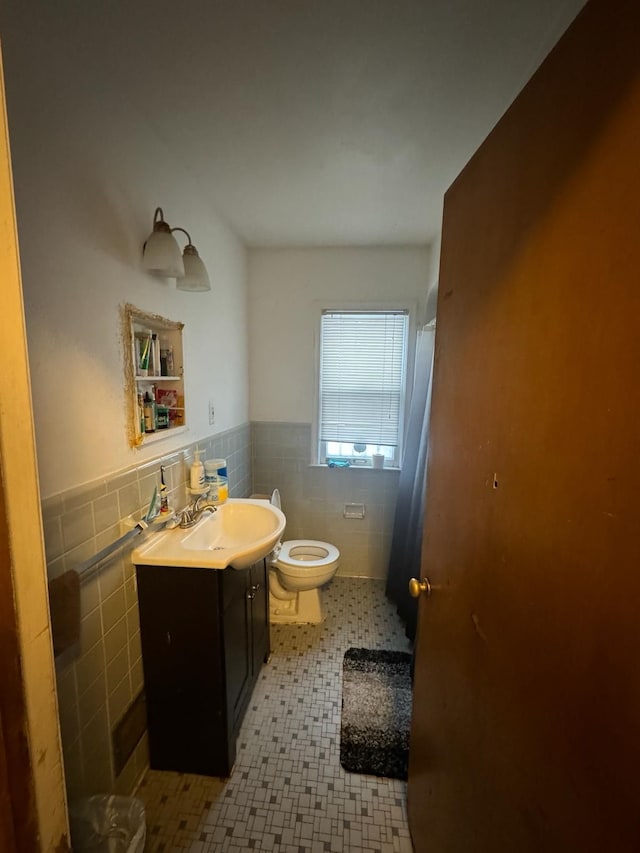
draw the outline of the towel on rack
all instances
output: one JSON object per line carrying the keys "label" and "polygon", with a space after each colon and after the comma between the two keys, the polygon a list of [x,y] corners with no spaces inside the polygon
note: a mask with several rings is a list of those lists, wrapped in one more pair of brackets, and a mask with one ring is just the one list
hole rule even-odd
{"label": "towel on rack", "polygon": [[49,593],[49,600],[53,641],[54,655],[57,656],[72,646],[79,640],[80,632],[80,581],[79,574],[73,570],[69,570],[59,577],[53,579],[48,583]]}

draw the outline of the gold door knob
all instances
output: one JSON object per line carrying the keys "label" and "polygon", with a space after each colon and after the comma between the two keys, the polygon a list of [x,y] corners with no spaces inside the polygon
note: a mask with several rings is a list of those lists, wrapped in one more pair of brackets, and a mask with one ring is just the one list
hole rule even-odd
{"label": "gold door knob", "polygon": [[412,597],[417,598],[423,593],[428,597],[431,595],[431,585],[429,579],[425,577],[420,581],[415,578],[411,578],[409,582],[409,592]]}

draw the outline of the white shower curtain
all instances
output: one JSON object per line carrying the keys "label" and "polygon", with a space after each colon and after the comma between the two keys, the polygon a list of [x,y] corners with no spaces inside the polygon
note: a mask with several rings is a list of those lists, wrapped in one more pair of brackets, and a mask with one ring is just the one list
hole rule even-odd
{"label": "white shower curtain", "polygon": [[418,332],[415,362],[413,390],[408,420],[406,437],[401,469],[386,590],[388,597],[395,602],[399,613],[406,626],[406,633],[412,640],[415,636],[417,613],[417,600],[410,597],[408,591],[408,582],[411,577],[420,577],[421,551],[426,489],[426,467],[428,451],[429,426],[435,331],[435,323]]}

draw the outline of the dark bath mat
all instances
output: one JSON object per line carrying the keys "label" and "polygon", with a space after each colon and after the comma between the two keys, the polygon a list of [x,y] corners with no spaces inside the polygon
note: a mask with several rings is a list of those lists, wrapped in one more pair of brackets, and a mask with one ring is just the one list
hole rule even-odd
{"label": "dark bath mat", "polygon": [[412,655],[405,652],[351,648],[344,654],[340,758],[341,765],[348,772],[366,774],[406,780],[408,771],[409,741],[412,694],[411,669]]}

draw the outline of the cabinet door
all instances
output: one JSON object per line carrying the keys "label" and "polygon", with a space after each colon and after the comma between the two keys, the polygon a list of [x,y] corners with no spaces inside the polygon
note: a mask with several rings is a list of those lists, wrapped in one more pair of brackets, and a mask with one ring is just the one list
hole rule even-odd
{"label": "cabinet door", "polygon": [[252,650],[252,668],[255,680],[262,664],[266,661],[270,653],[270,644],[268,610],[268,579],[265,561],[263,560],[251,566],[251,589],[253,597],[251,601],[251,620],[252,634],[251,638]]}
{"label": "cabinet door", "polygon": [[227,712],[228,718],[228,736],[231,741],[237,733],[252,688],[252,657],[250,643],[251,628],[250,619],[250,571],[228,569],[222,571],[223,600],[224,652]]}
{"label": "cabinet door", "polygon": [[217,775],[225,761],[225,745],[220,733],[224,716],[224,705],[221,697],[222,665],[217,615],[218,607],[216,573],[207,570],[140,566],[137,570],[144,674],[147,705],[151,767],[160,769]]}

